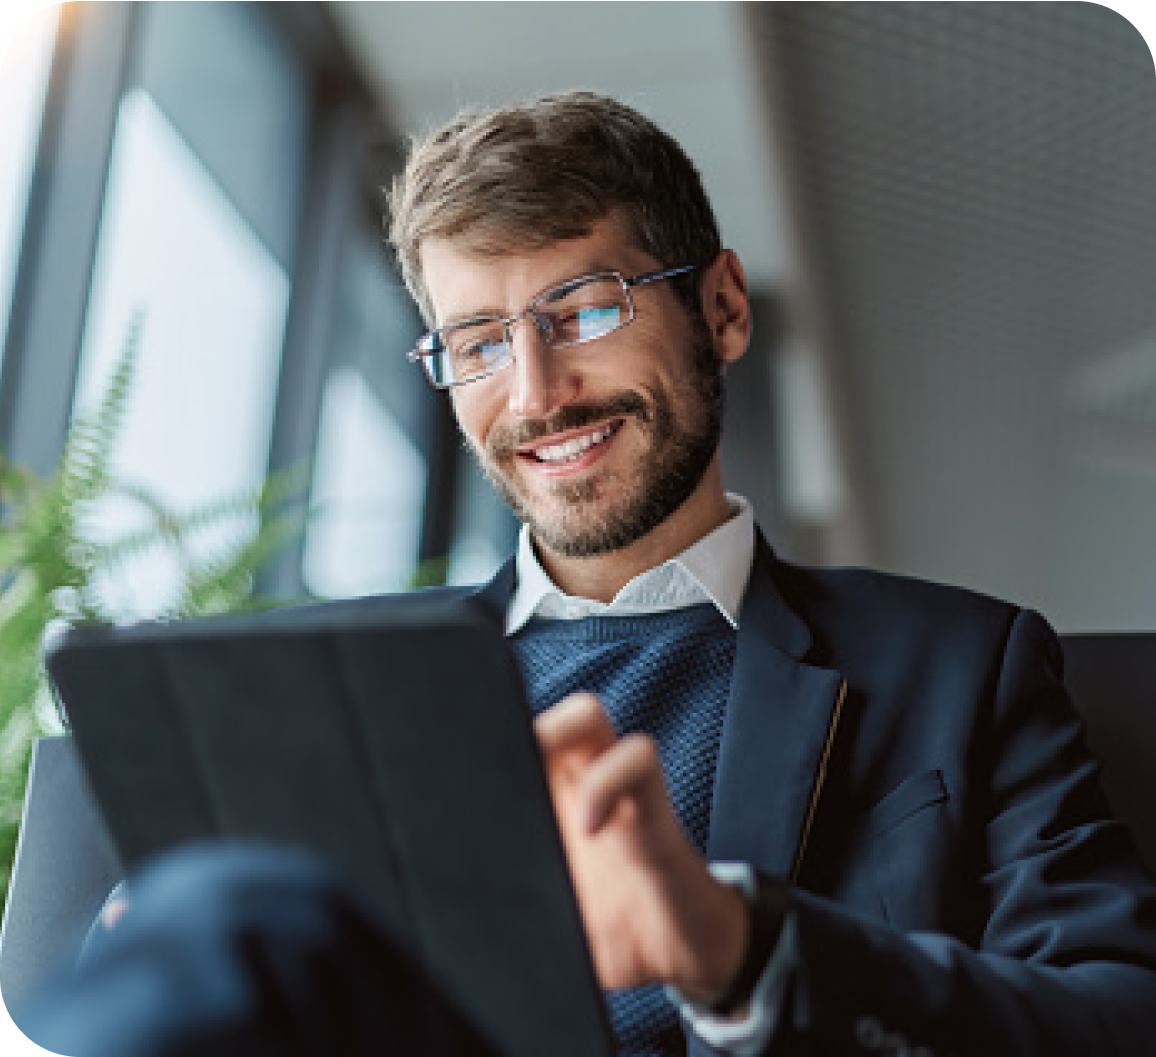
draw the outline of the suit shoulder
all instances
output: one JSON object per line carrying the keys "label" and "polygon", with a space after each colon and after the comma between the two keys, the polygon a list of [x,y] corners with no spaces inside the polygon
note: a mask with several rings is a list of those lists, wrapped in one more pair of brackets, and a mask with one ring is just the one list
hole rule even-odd
{"label": "suit shoulder", "polygon": [[940,634],[948,631],[953,635],[972,633],[1005,638],[1018,617],[1025,612],[1019,606],[978,591],[900,574],[853,567],[832,568],[806,567],[778,560],[776,579],[787,600],[813,626],[858,626],[867,633]]}

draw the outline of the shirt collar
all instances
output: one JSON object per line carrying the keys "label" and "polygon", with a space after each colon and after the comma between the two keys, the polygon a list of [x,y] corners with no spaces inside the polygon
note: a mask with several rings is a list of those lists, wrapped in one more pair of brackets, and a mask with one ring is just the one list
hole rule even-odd
{"label": "shirt collar", "polygon": [[753,508],[744,497],[727,493],[732,515],[725,523],[664,564],[641,573],[625,585],[610,603],[567,595],[554,585],[538,560],[525,525],[520,533],[516,559],[517,584],[506,613],[506,635],[513,635],[534,617],[553,619],[577,619],[593,615],[636,615],[661,612],[707,602],[713,603],[732,627],[737,627],[739,608],[753,562],[755,543]]}

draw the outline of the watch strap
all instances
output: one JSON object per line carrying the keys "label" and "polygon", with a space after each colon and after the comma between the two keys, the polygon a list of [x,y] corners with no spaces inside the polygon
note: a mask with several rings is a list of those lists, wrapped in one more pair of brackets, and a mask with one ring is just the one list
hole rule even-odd
{"label": "watch strap", "polygon": [[763,974],[777,945],[790,903],[790,887],[783,881],[756,873],[753,893],[744,892],[750,911],[750,920],[745,951],[737,973],[727,988],[709,1004],[710,1011],[717,1016],[730,1016],[749,1001],[759,980]]}

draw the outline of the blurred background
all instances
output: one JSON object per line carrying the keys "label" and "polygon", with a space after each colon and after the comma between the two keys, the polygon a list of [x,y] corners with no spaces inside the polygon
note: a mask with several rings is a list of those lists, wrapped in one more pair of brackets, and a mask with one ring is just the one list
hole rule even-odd
{"label": "blurred background", "polygon": [[[309,465],[307,529],[263,574],[270,594],[333,597],[405,588],[418,566],[456,583],[488,576],[509,549],[516,527],[479,478],[457,438],[447,404],[404,358],[421,326],[382,241],[382,188],[399,165],[407,135],[449,117],[457,108],[579,86],[612,94],[648,114],[681,142],[700,167],[728,242],[745,262],[757,309],[755,344],[731,377],[725,455],[731,487],[749,494],[774,545],[788,559],[865,564],[970,586],[1041,608],[1063,631],[1156,627],[1156,77],[1147,43],[1118,12],[1085,3],[100,3],[49,8],[24,26],[0,65],[0,451],[44,474],[54,468],[71,418],[99,398],[136,315],[143,317],[138,376],[116,456],[118,471],[182,510],[251,483],[278,466]],[[163,594],[169,569],[142,559],[125,606],[145,615]]]}

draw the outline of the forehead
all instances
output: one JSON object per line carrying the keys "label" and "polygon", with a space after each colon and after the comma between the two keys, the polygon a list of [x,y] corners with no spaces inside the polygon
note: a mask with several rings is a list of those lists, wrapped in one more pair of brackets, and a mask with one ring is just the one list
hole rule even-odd
{"label": "forehead", "polygon": [[617,270],[627,275],[659,267],[659,263],[639,248],[625,223],[613,215],[595,222],[587,235],[545,246],[494,254],[472,250],[466,242],[450,239],[431,239],[421,246],[422,273],[437,325],[483,313],[512,314],[521,310],[536,294],[553,285],[592,271]]}

